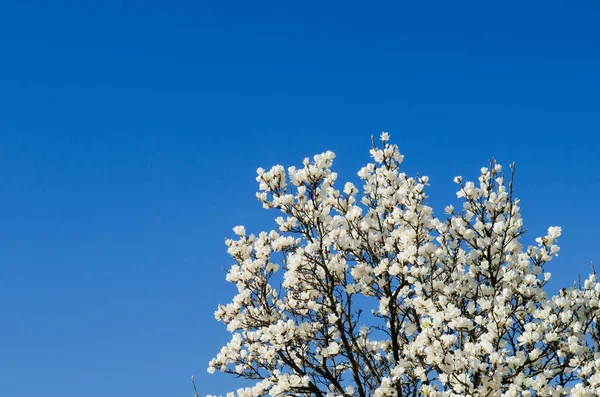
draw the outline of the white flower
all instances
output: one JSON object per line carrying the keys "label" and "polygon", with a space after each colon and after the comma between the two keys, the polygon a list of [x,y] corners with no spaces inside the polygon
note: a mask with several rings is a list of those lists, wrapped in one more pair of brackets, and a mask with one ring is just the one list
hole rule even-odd
{"label": "white flower", "polygon": [[561,227],[555,226],[554,227],[550,227],[548,230],[548,236],[554,240],[554,239],[558,238],[561,234]]}
{"label": "white flower", "polygon": [[356,191],[356,189],[352,183],[348,182],[344,185],[344,189],[343,190],[345,194],[349,195]]}
{"label": "white flower", "polygon": [[241,237],[245,236],[245,227],[240,225],[239,225],[235,227],[234,226],[233,230],[235,234]]}

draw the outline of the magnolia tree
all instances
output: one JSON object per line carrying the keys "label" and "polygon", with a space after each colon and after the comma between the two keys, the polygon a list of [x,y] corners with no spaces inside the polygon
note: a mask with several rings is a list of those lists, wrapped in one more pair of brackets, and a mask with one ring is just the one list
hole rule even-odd
{"label": "magnolia tree", "polygon": [[268,171],[258,168],[259,198],[265,208],[280,209],[276,230],[249,235],[241,225],[233,229],[238,238],[227,240],[228,252],[235,261],[225,279],[237,286],[238,293],[228,305],[220,305],[214,316],[231,331],[231,339],[209,363],[208,372],[218,370],[251,380],[252,385],[229,395],[349,396],[600,396],[600,362],[598,317],[600,313],[600,286],[594,272],[584,282],[550,297],[543,290],[551,275],[543,267],[560,250],[556,243],[562,229],[550,226],[547,235],[536,239],[537,245],[524,247],[520,241],[524,233],[518,198],[513,197],[512,172],[508,181],[496,161],[482,169],[477,183],[455,178],[462,207],[446,206],[444,216],[438,219],[426,202],[427,177],[409,177],[399,169],[403,159],[396,146],[388,143],[387,132],[371,150],[372,161],[357,173],[363,182],[362,190],[349,182],[338,188],[338,175],[331,171],[334,154],[330,151],[304,160],[302,168],[275,166]]}

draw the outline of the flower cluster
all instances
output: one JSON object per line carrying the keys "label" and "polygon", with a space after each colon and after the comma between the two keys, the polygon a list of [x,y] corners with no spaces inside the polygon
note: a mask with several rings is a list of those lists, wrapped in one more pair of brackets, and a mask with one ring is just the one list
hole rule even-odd
{"label": "flower cluster", "polygon": [[238,293],[228,305],[220,305],[214,316],[232,333],[231,339],[209,364],[208,372],[218,370],[256,381],[253,386],[236,390],[238,396],[284,395],[313,396],[596,396],[600,394],[600,363],[598,319],[600,315],[600,284],[593,273],[582,285],[560,291],[556,296],[548,297],[543,289],[550,277],[544,266],[559,250],[560,227],[549,227],[547,235],[536,239],[536,245],[524,247],[521,242],[524,231],[518,200],[513,196],[512,173],[507,183],[501,166],[494,161],[481,170],[477,183],[455,178],[462,207],[446,206],[444,219],[437,218],[426,202],[427,176],[411,177],[400,171],[403,156],[384,132],[379,146],[374,144],[371,153],[373,161],[357,172],[363,183],[362,194],[352,182],[336,188],[338,175],[331,170],[335,155],[330,151],[304,160],[302,168],[276,166],[268,170],[258,169],[258,198],[264,207],[281,210],[276,230],[248,235],[242,225],[233,229],[238,238],[227,241],[228,251],[235,262],[226,279],[237,286]]}

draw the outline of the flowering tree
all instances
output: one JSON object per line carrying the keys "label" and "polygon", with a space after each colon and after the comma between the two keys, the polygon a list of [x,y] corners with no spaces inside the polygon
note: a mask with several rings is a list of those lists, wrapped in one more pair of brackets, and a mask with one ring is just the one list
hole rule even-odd
{"label": "flowering tree", "polygon": [[500,165],[492,161],[488,168],[482,168],[478,183],[466,182],[456,176],[462,208],[445,207],[446,218],[436,218],[426,202],[427,177],[409,177],[398,169],[403,159],[396,146],[388,143],[388,134],[383,132],[379,146],[374,143],[371,153],[373,160],[357,173],[364,182],[362,193],[351,182],[337,190],[337,174],[331,171],[334,154],[330,151],[305,160],[302,168],[276,166],[267,171],[258,168],[259,198],[265,208],[277,208],[284,214],[276,219],[277,230],[248,235],[242,225],[233,229],[238,239],[227,240],[228,251],[235,261],[226,278],[239,289],[232,302],[219,307],[215,315],[233,335],[209,365],[208,372],[218,370],[255,381],[253,386],[236,391],[241,396],[283,395],[303,396],[600,396],[600,362],[598,317],[600,313],[600,286],[594,273],[580,286],[561,290],[556,296],[548,297],[543,289],[550,277],[543,267],[559,250],[556,241],[562,229],[550,226],[547,236],[536,239],[537,245],[524,248],[520,242],[524,232],[518,201],[513,195],[512,177],[506,182]]}

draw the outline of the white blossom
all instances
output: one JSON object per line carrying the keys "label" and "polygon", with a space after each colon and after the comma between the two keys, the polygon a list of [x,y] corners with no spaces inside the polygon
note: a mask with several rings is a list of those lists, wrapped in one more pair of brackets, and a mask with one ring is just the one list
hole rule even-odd
{"label": "white blossom", "polygon": [[399,170],[403,159],[396,145],[389,144],[389,134],[383,132],[370,152],[373,161],[360,169],[362,189],[349,182],[337,185],[338,175],[331,170],[335,155],[329,151],[304,160],[300,168],[278,166],[257,169],[258,197],[264,208],[280,210],[274,230],[249,235],[243,226],[234,227],[236,238],[225,241],[233,261],[225,279],[239,291],[228,304],[219,305],[214,317],[225,324],[232,336],[209,363],[208,372],[221,371],[253,380],[255,384],[228,394],[240,396],[290,395],[341,396],[596,396],[600,395],[600,328],[600,286],[594,273],[582,282],[549,298],[543,288],[551,277],[545,266],[559,251],[560,227],[553,226],[532,245],[526,245],[519,200],[513,196],[512,180],[506,185],[501,166],[494,161],[481,169],[475,182],[456,177],[460,202],[444,207],[445,218],[436,218],[427,200],[428,177],[411,177]]}

